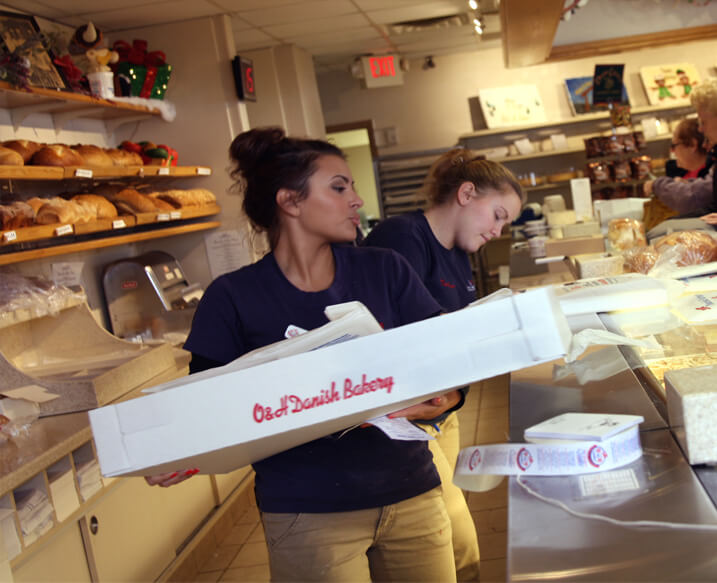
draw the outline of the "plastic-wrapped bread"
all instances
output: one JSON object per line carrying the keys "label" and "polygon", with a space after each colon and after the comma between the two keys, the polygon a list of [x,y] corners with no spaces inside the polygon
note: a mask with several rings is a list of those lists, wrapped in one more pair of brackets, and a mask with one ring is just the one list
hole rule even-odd
{"label": "plastic-wrapped bread", "polygon": [[635,247],[642,247],[647,245],[647,242],[643,225],[639,220],[628,218],[617,218],[611,220],[608,224],[608,243],[612,250],[620,252]]}
{"label": "plastic-wrapped bread", "polygon": [[94,194],[79,194],[72,197],[71,201],[75,202],[81,205],[87,212],[91,213],[93,220],[98,219],[114,219],[118,214],[116,207],[108,200],[102,196]]}
{"label": "plastic-wrapped bread", "polygon": [[2,142],[2,146],[16,151],[23,158],[23,164],[28,164],[33,155],[43,146],[43,144],[28,140],[10,140]]}
{"label": "plastic-wrapped bread", "polygon": [[55,197],[46,201],[39,210],[35,219],[36,223],[41,225],[58,223],[69,224],[81,222],[88,222],[86,211],[77,203],[63,199],[59,197]]}
{"label": "plastic-wrapped bread", "polygon": [[24,161],[22,155],[16,151],[12,149],[2,146],[0,146],[0,165],[13,166],[24,166]]}
{"label": "plastic-wrapped bread", "polygon": [[72,147],[72,149],[80,155],[82,159],[83,165],[95,167],[112,167],[114,164],[112,159],[103,148],[92,145],[85,145],[79,144]]}
{"label": "plastic-wrapped bread", "polygon": [[70,166],[83,166],[83,159],[78,153],[68,146],[60,144],[50,144],[39,149],[32,157],[30,162],[32,165],[69,167]]}
{"label": "plastic-wrapped bread", "polygon": [[717,240],[707,232],[695,230],[696,231],[682,231],[672,233],[661,238],[654,242],[654,246],[660,254],[666,253],[672,247],[680,246],[683,248],[678,250],[677,265],[681,266],[708,263],[717,260]]}
{"label": "plastic-wrapped bread", "polygon": [[31,225],[34,223],[35,213],[32,207],[27,203],[20,201],[16,201],[6,205],[0,205],[0,225],[3,230],[13,229]]}
{"label": "plastic-wrapped bread", "polygon": [[153,212],[158,210],[151,197],[143,194],[132,188],[126,188],[114,194],[107,195],[111,202],[116,206],[118,210],[123,211],[130,214],[134,214],[144,212]]}

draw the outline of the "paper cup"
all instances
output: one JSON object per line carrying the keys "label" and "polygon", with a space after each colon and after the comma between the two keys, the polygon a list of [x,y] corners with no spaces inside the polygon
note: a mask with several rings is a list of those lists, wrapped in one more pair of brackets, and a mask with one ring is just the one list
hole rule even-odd
{"label": "paper cup", "polygon": [[103,98],[114,98],[115,96],[114,88],[113,71],[90,72],[87,75],[92,95]]}

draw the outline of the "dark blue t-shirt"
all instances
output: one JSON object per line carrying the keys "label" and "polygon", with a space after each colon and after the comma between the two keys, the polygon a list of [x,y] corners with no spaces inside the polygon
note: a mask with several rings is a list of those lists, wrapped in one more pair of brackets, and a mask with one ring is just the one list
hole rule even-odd
{"label": "dark blue t-shirt", "polygon": [[[225,364],[254,349],[284,339],[287,327],[293,325],[309,330],[325,324],[324,308],[329,305],[355,300],[363,302],[383,327],[387,329],[424,319],[439,313],[440,308],[404,259],[392,251],[346,246],[333,246],[337,274],[329,289],[318,292],[303,292],[291,284],[284,276],[271,253],[256,263],[219,277],[207,289],[197,309],[185,349],[208,361]],[[426,442],[392,440],[374,426],[331,435],[288,450],[255,463],[257,504],[261,510],[267,512],[336,512],[377,507],[398,502],[425,492],[439,485],[440,481]],[[237,390],[253,390],[253,387],[238,387]]]}
{"label": "dark blue t-shirt", "polygon": [[362,245],[394,249],[407,259],[433,296],[448,313],[464,307],[477,298],[473,274],[467,253],[456,246],[452,249],[446,249],[436,238],[422,211],[417,211],[392,217],[381,222],[369,233]]}

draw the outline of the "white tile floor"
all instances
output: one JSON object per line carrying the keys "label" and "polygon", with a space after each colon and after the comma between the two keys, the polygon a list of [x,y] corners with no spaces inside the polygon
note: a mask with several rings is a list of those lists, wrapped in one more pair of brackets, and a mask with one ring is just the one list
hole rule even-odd
{"label": "white tile floor", "polygon": [[[193,580],[204,582],[219,582],[266,583],[269,579],[268,555],[257,508],[252,504],[248,510],[227,527],[228,533],[217,541],[214,549],[198,568],[199,572]],[[507,483],[505,479],[497,488],[485,493],[468,493],[468,501],[478,532],[481,555],[481,582],[486,583],[506,581],[507,499]],[[462,446],[508,441],[508,375],[477,383],[470,391],[465,405],[459,412]]]}

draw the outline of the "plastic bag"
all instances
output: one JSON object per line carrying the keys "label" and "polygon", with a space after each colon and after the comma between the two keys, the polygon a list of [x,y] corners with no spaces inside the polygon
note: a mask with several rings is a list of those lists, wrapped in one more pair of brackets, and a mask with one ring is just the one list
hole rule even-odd
{"label": "plastic bag", "polygon": [[72,301],[78,302],[85,301],[86,297],[83,291],[76,291],[43,278],[26,276],[12,273],[0,273],[0,317],[19,310],[29,310],[31,317],[40,317],[46,315],[56,315]]}

